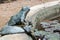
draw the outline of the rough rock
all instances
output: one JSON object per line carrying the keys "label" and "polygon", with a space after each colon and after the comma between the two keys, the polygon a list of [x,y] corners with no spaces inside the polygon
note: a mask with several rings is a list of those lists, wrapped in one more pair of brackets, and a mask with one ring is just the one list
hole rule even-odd
{"label": "rough rock", "polygon": [[[54,18],[60,16],[59,11],[60,9],[59,8],[60,8],[59,1],[48,2],[44,4],[38,5],[31,7],[31,11],[28,13],[29,15],[27,15],[26,20],[31,21],[33,23],[34,29],[38,23],[39,24],[40,22],[44,20],[49,20],[49,19],[52,19]],[[31,16],[29,16],[31,14]],[[32,14],[31,13],[32,13]],[[38,20],[37,19],[38,19]]]}
{"label": "rough rock", "polygon": [[21,27],[15,26],[5,26],[4,29],[3,27],[1,31],[0,29],[0,35],[8,34],[12,34],[21,33],[25,32]]}
{"label": "rough rock", "polygon": [[22,34],[17,34],[7,35],[0,37],[0,40],[31,40],[33,39],[24,33],[20,33]]}
{"label": "rough rock", "polygon": [[49,40],[59,40],[60,38],[60,34],[56,33],[54,33],[43,31],[38,31],[33,34],[36,36],[42,36],[40,35],[44,36],[45,34],[45,37]]}

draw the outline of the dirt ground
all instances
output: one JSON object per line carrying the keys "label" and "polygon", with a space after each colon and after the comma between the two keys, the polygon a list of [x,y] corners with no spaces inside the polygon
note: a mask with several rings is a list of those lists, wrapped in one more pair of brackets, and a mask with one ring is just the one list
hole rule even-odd
{"label": "dirt ground", "polygon": [[19,0],[12,2],[8,3],[0,4],[0,28],[1,28],[7,23],[11,16],[17,13],[18,11],[19,13],[19,9],[20,10],[22,6],[31,6],[29,7],[36,5],[47,2],[51,1],[55,1],[53,0]]}

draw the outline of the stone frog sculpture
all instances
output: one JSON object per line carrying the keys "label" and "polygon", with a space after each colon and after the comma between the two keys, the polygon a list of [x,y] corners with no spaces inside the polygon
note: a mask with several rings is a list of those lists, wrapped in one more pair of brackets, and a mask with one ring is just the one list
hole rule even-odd
{"label": "stone frog sculpture", "polygon": [[34,38],[34,37],[31,33],[32,24],[29,22],[28,23],[26,22],[25,26],[21,28],[21,26],[16,26],[15,24],[21,23],[25,23],[25,18],[30,9],[28,8],[30,7],[23,7],[19,13],[11,17],[11,18],[7,24],[6,24],[4,28],[3,27],[1,31],[0,29],[0,35],[2,36],[10,34],[14,34],[18,33],[16,34],[21,33],[25,33],[31,37],[33,40]]}
{"label": "stone frog sculpture", "polygon": [[29,7],[25,6],[27,7],[22,7],[22,9],[18,12],[20,13],[15,14],[17,15],[12,16],[10,20],[8,21],[8,25],[12,26],[16,24],[20,24],[24,23],[27,13],[30,11]]}

